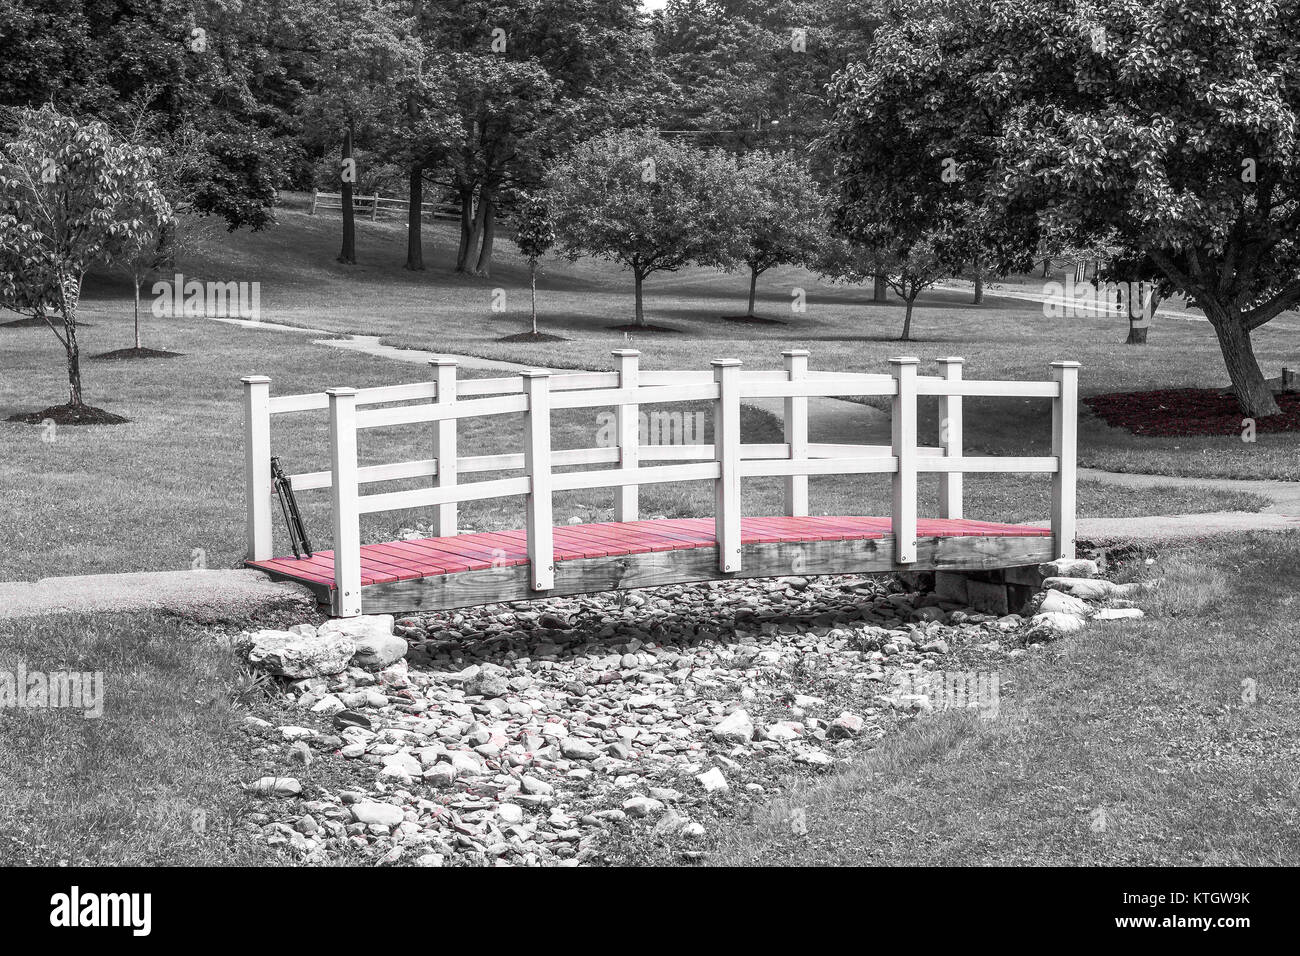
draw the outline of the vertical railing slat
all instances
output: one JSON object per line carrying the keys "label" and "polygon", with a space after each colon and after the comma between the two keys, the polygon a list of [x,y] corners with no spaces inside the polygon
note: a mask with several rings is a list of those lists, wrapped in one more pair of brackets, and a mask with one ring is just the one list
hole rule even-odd
{"label": "vertical railing slat", "polygon": [[[962,395],[943,395],[939,401],[940,442],[946,457],[961,457],[963,453],[963,412]],[[959,472],[941,472],[939,476],[939,514],[940,518],[957,519],[963,518],[963,474]],[[938,360],[942,377],[951,383],[962,380],[964,358],[958,357],[947,357]]]}
{"label": "vertical railing slat", "polygon": [[551,470],[549,371],[530,369],[522,373],[528,404],[526,424],[525,470],[532,482],[527,498],[527,520],[526,524],[527,546],[532,589],[536,591],[550,590],[554,585],[553,512]]}
{"label": "vertical railing slat", "polygon": [[1075,556],[1077,460],[1077,392],[1079,363],[1072,361],[1051,362],[1052,377],[1060,385],[1060,395],[1052,401],[1052,455],[1057,458],[1058,466],[1052,481],[1052,507],[1051,528],[1057,557],[1070,558]]}
{"label": "vertical railing slat", "polygon": [[[789,458],[793,460],[806,460],[808,455],[808,419],[809,399],[805,397],[787,397],[784,402],[784,442],[789,445]],[[785,511],[788,516],[808,516],[808,475],[792,475],[785,478]],[[809,351],[804,349],[790,349],[782,352],[789,381],[804,380],[807,376]]]}
{"label": "vertical railing slat", "polygon": [[915,563],[917,559],[917,368],[919,361],[916,357],[897,357],[888,359],[898,390],[891,403],[891,437],[892,453],[897,459],[897,468],[893,475],[891,525],[895,548],[895,562],[901,564]]}
{"label": "vertical railing slat", "polygon": [[[619,405],[615,408],[617,436],[621,468],[634,469],[639,466],[640,420],[639,404]],[[626,485],[615,488],[615,520],[621,522],[637,521],[639,514],[639,485]],[[638,387],[639,377],[639,351],[632,349],[618,349],[611,353],[618,359],[619,389],[634,389]]]}
{"label": "vertical railing slat", "polygon": [[245,500],[246,524],[246,555],[249,560],[265,560],[273,557],[273,543],[271,519],[271,496],[272,492],[271,469],[269,396],[270,378],[261,374],[241,378],[244,388]]}
{"label": "vertical railing slat", "polygon": [[[434,451],[437,462],[437,472],[434,479],[434,486],[442,488],[453,486],[458,483],[457,468],[458,445],[457,438],[457,419],[451,418],[434,422]],[[457,363],[454,359],[440,357],[429,361],[434,373],[436,389],[434,400],[437,404],[449,404],[457,401]],[[458,505],[455,501],[435,505],[433,525],[435,537],[454,537],[458,532]]]}
{"label": "vertical railing slat", "polygon": [[349,387],[328,388],[330,422],[334,574],[335,591],[332,602],[334,615],[342,617],[358,616],[362,611],[361,588],[360,529],[358,498],[356,410],[357,389]]}
{"label": "vertical railing slat", "polygon": [[741,567],[740,438],[740,414],[739,391],[741,361],[735,359],[712,360],[715,381],[719,386],[719,396],[715,404],[714,437],[715,458],[719,466],[719,476],[715,481],[715,533],[718,549],[719,569],[723,572],[737,572]]}

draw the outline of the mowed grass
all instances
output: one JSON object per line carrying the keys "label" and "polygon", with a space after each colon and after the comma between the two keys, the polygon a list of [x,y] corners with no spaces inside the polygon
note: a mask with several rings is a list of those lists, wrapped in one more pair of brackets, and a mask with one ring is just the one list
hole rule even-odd
{"label": "mowed grass", "polygon": [[[0,579],[26,579],[73,574],[238,566],[243,556],[243,463],[240,376],[253,373],[271,374],[274,394],[316,391],[335,384],[378,385],[423,380],[424,368],[312,343],[314,336],[269,329],[250,329],[200,318],[151,321],[146,342],[185,354],[181,358],[144,362],[86,362],[86,400],[131,418],[129,425],[46,428],[0,421],[0,489],[6,504],[0,511]],[[0,416],[57,402],[62,385],[61,347],[47,330],[0,330]],[[1080,488],[1080,514],[1120,516],[1172,511],[1257,510],[1263,501],[1255,496],[1153,489],[1142,493],[1085,483]],[[967,515],[988,520],[1045,520],[1049,513],[1049,477],[980,475],[967,478]],[[327,414],[307,412],[273,417],[273,447],[290,475],[329,468]],[[818,514],[888,514],[891,488],[885,475],[813,478],[811,508]],[[363,465],[429,457],[432,438],[428,426],[411,425],[362,432],[359,445]],[[674,517],[712,514],[711,482],[649,484],[642,489],[642,514]],[[466,420],[459,432],[463,456],[521,449],[522,415]],[[596,409],[556,413],[553,429],[554,448],[594,447],[608,431],[610,411]],[[467,504],[463,509],[462,527],[483,530],[523,527],[524,500],[517,498]],[[602,489],[556,495],[556,519],[612,520],[613,491]],[[310,491],[299,496],[313,544],[319,550],[332,546],[328,491]],[[367,515],[362,528],[366,540],[387,540],[431,516],[426,510]],[[744,483],[744,505],[748,514],[777,514],[783,508],[780,479],[755,479]],[[128,331],[129,315],[100,316],[86,334],[88,352],[112,347]],[[759,410],[746,409],[741,425],[745,442],[779,441],[779,423]],[[698,441],[711,438],[711,413],[705,402],[674,410],[694,417],[679,421]],[[922,512],[934,514],[937,478],[922,481]],[[277,554],[290,551],[280,518],[275,511]],[[367,494],[414,485],[400,482],[366,486]]]}
{"label": "mowed grass", "polygon": [[161,615],[99,615],[0,621],[0,673],[102,672],[103,703],[101,715],[87,718],[80,709],[6,708],[0,721],[0,866],[35,865],[253,865],[271,861],[267,846],[250,842],[238,824],[254,802],[240,786],[250,775],[236,755],[240,713],[231,696],[242,687],[233,652],[193,626]]}
{"label": "mowed grass", "polygon": [[[999,670],[1001,706],[993,719],[952,711],[919,718],[841,772],[800,782],[748,820],[719,821],[705,861],[731,865],[1293,865],[1300,860],[1300,660],[1294,650],[1300,631],[1300,534],[1241,536],[1165,556],[1139,576],[1164,578],[1164,586],[1145,602],[1149,616],[1141,621],[1100,624],[1014,661],[970,661],[966,666]],[[791,810],[805,807],[808,835],[792,834]]]}
{"label": "mowed grass", "polygon": [[[807,347],[815,369],[885,372],[891,355],[917,354],[930,372],[939,356],[963,355],[968,378],[1047,378],[1050,361],[1070,358],[1083,363],[1079,384],[1084,395],[1175,387],[1224,387],[1229,380],[1210,324],[1156,314],[1147,346],[1123,345],[1128,326],[1119,316],[1046,317],[1038,303],[996,295],[1001,286],[1018,295],[1043,288],[1041,276],[1019,276],[989,286],[985,304],[974,306],[965,290],[931,289],[918,300],[913,343],[897,343],[903,320],[902,303],[873,304],[867,287],[832,283],[802,269],[776,268],[760,278],[758,312],[785,324],[739,325],[722,320],[744,312],[748,276],[695,268],[650,277],[646,284],[647,321],[679,330],[675,333],[625,333],[611,328],[631,321],[633,304],[630,274],[599,260],[543,259],[539,276],[539,321],[543,329],[567,338],[560,343],[509,343],[498,340],[528,327],[528,269],[504,235],[499,240],[491,279],[454,274],[456,225],[442,220],[425,226],[425,272],[405,271],[405,224],[358,222],[358,266],[336,263],[341,228],[337,213],[307,216],[305,197],[287,193],[280,226],[260,234],[220,235],[181,268],[189,277],[260,282],[262,314],[267,320],[346,333],[378,334],[389,344],[566,368],[611,369],[611,348],[638,347],[646,368],[707,368],[708,359],[735,356],[754,368],[779,368],[782,348]],[[1251,444],[1236,436],[1144,439],[1106,425],[1081,408],[1080,462],[1097,468],[1162,474],[1295,480],[1300,477],[1300,433],[1262,434]],[[1046,441],[1049,403],[969,400],[966,425],[971,442],[1022,454]],[[1300,364],[1296,346],[1300,317],[1289,312],[1254,333],[1256,353],[1267,376]],[[88,293],[88,317],[98,308],[122,311],[130,291],[119,281]]]}

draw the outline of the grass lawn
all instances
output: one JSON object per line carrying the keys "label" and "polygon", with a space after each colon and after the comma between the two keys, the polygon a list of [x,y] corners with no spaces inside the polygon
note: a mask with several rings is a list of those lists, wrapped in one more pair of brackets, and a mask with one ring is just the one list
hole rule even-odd
{"label": "grass lawn", "polygon": [[[405,226],[398,222],[358,222],[358,266],[335,263],[341,227],[335,215],[307,216],[305,198],[287,193],[280,226],[258,235],[220,236],[182,269],[189,275],[218,280],[261,281],[261,311],[266,320],[344,332],[382,335],[388,344],[572,368],[611,368],[611,348],[639,347],[649,368],[706,368],[710,357],[737,356],[754,367],[779,367],[782,348],[809,347],[813,368],[887,372],[887,357],[914,353],[927,362],[953,353],[967,358],[967,378],[1046,378],[1050,361],[1069,358],[1082,362],[1081,388],[1085,394],[1165,388],[1226,386],[1228,379],[1209,323],[1155,316],[1148,346],[1122,345],[1128,326],[1118,317],[1046,318],[1036,302],[996,297],[996,282],[983,306],[973,306],[964,291],[931,290],[920,298],[914,325],[917,341],[901,344],[902,303],[873,304],[867,288],[829,283],[801,269],[777,268],[760,278],[758,312],[786,324],[736,326],[720,318],[744,312],[747,276],[694,268],[652,277],[646,283],[647,321],[681,330],[674,334],[625,334],[610,327],[632,321],[630,275],[600,261],[544,259],[539,279],[540,327],[568,339],[558,343],[505,343],[498,340],[528,327],[528,272],[508,241],[500,238],[491,279],[462,277],[451,270],[457,236],[455,224],[442,221],[425,227],[425,273],[404,272]],[[1262,435],[1252,444],[1235,435],[1206,438],[1139,438],[1104,424],[1083,408],[1080,435],[1080,463],[1104,469],[1226,477],[1300,479],[1300,433]],[[1023,452],[1045,438],[1048,402],[970,401],[966,426],[972,442]],[[1254,333],[1256,352],[1267,376],[1300,364],[1296,348],[1300,316],[1288,313]],[[88,291],[87,318],[126,310],[129,291],[122,283]],[[1042,288],[1038,275],[1011,278],[1009,290]],[[806,311],[791,311],[796,291],[804,292]],[[125,331],[103,348],[130,344]]]}
{"label": "grass lawn", "polygon": [[[423,368],[311,343],[310,336],[268,329],[248,329],[200,319],[158,321],[149,331],[150,345],[183,353],[183,357],[149,362],[86,362],[87,400],[130,418],[127,425],[44,428],[0,421],[0,488],[7,505],[0,513],[0,580],[71,574],[237,566],[243,555],[243,498],[240,375],[269,372],[275,394],[320,390],[330,384],[379,385],[425,378]],[[61,387],[61,347],[46,329],[0,330],[0,417],[57,402]],[[1117,515],[1259,509],[1263,500],[1251,495],[1154,489],[1140,493],[1083,483],[1079,500],[1080,515]],[[1042,520],[1049,514],[1049,476],[969,476],[967,515],[990,520]],[[290,474],[329,467],[325,413],[300,413],[273,418],[273,445]],[[889,481],[883,476],[812,479],[813,512],[833,514],[889,513]],[[362,464],[427,457],[430,434],[417,425],[362,433]],[[709,482],[643,487],[643,513],[677,517],[712,513]],[[504,416],[494,421],[472,420],[461,428],[462,455],[518,448],[522,416]],[[524,503],[520,498],[465,505],[462,527],[482,530],[522,527]],[[555,415],[554,447],[593,447],[603,423],[596,409]],[[612,491],[597,490],[557,495],[556,518],[612,518]],[[315,490],[300,497],[314,546],[330,547],[329,492]],[[427,512],[389,512],[362,519],[367,540],[384,540],[428,517]],[[114,347],[129,331],[129,315],[101,315],[87,332],[87,352]],[[756,479],[745,483],[745,507],[751,515],[780,512],[780,479]],[[745,441],[778,441],[779,427],[771,417],[752,409],[741,418]],[[923,502],[936,502],[935,477],[922,482]],[[280,553],[288,552],[287,538],[276,539]]]}
{"label": "grass lawn", "polygon": [[[970,658],[966,666],[999,670],[1001,706],[993,719],[950,711],[917,719],[840,773],[796,781],[782,798],[745,819],[717,819],[706,862],[737,865],[1295,865],[1300,856],[1300,660],[1293,650],[1300,633],[1300,534],[1224,538],[1212,547],[1169,553],[1141,574],[1165,578],[1165,586],[1149,600],[1145,620],[1098,625],[1013,661]],[[791,808],[806,808],[807,836],[792,834]]]}
{"label": "grass lawn", "polygon": [[230,651],[196,627],[169,617],[145,615],[97,615],[0,622],[0,673],[102,672],[103,714],[87,719],[80,710],[21,708],[5,709],[0,737],[0,866],[31,865],[257,865],[274,859],[265,844],[249,841],[238,823],[253,802],[238,785],[256,777],[236,754],[241,716],[235,698],[246,685]]}

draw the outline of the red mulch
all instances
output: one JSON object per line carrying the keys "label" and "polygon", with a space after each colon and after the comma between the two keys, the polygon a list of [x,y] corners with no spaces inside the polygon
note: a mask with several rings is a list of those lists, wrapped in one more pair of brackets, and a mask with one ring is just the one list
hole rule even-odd
{"label": "red mulch", "polygon": [[78,405],[63,404],[35,412],[14,414],[8,418],[9,422],[40,425],[49,420],[60,425],[104,425],[128,423],[129,419],[96,407],[84,404]]}
{"label": "red mulch", "polygon": [[[1218,389],[1168,389],[1154,391],[1107,394],[1085,398],[1084,402],[1109,425],[1122,428],[1141,436],[1185,436],[1240,435],[1245,417],[1234,397],[1221,395]],[[1256,419],[1256,432],[1300,431],[1300,393],[1289,392],[1274,395],[1283,413]]]}

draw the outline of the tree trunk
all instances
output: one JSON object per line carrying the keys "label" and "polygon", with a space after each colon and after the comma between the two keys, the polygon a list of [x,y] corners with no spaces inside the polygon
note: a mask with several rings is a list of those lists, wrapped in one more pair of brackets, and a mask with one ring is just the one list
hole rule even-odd
{"label": "tree trunk", "polygon": [[1255,418],[1278,414],[1280,410],[1272,391],[1265,380],[1254,354],[1249,331],[1245,329],[1240,313],[1229,311],[1216,303],[1202,301],[1202,306],[1216,332],[1235,396],[1244,415]]}
{"label": "tree trunk", "polygon": [[888,285],[886,276],[880,274],[874,276],[873,293],[873,301],[879,303],[883,303],[888,301]]}
{"label": "tree trunk", "polygon": [[463,184],[459,190],[460,204],[460,241],[458,249],[455,271],[460,272],[466,271],[466,262],[470,254],[471,247],[470,243],[475,212],[474,197],[474,191],[472,185],[467,188]]}
{"label": "tree trunk", "polygon": [[337,261],[346,264],[356,264],[355,243],[355,228],[353,203],[354,195],[354,180],[348,176],[347,161],[353,159],[352,132],[350,127],[344,134],[342,152],[343,163],[341,169],[342,218],[343,226],[342,246]]}
{"label": "tree trunk", "polygon": [[751,265],[751,275],[750,280],[747,314],[750,318],[755,316],[756,286],[759,272],[756,266]]}
{"label": "tree trunk", "polygon": [[423,165],[416,164],[410,171],[408,190],[408,211],[407,256],[404,268],[411,271],[424,271],[422,249]]}
{"label": "tree trunk", "polygon": [[916,296],[915,294],[906,299],[905,321],[900,341],[911,341],[910,333],[914,304]]}
{"label": "tree trunk", "polygon": [[1052,260],[1049,256],[1043,260],[1043,265],[1041,274],[1042,278],[1048,278],[1050,275],[1050,271]]}
{"label": "tree trunk", "polygon": [[494,189],[484,187],[480,201],[481,205],[480,209],[482,221],[482,246],[479,253],[475,270],[475,274],[484,277],[490,277],[490,272],[495,230],[495,208]]}
{"label": "tree trunk", "polygon": [[489,205],[487,191],[481,187],[471,228],[466,245],[464,264],[458,271],[475,275],[476,259],[484,229],[484,217],[485,209]]}
{"label": "tree trunk", "polygon": [[1145,325],[1137,325],[1130,317],[1129,332],[1124,344],[1147,344],[1148,327]]}
{"label": "tree trunk", "polygon": [[530,259],[531,312],[532,318],[532,334],[537,335],[536,283],[537,262],[536,259]]}
{"label": "tree trunk", "polygon": [[635,315],[634,324],[639,327],[643,327],[645,324],[643,306],[643,285],[644,275],[638,270],[634,270],[635,282]]}
{"label": "tree trunk", "polygon": [[973,304],[978,305],[982,304],[984,293],[984,283],[982,271],[977,263],[977,270],[975,274],[974,281]]}
{"label": "tree trunk", "polygon": [[140,324],[140,289],[141,281],[139,275],[134,275],[134,337],[135,339],[134,346],[138,351],[141,347]]}

